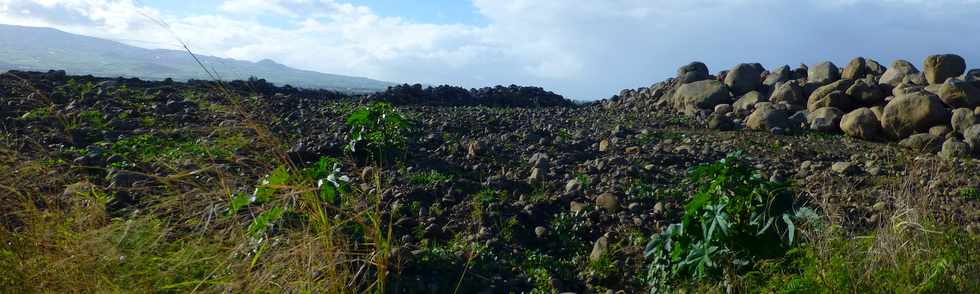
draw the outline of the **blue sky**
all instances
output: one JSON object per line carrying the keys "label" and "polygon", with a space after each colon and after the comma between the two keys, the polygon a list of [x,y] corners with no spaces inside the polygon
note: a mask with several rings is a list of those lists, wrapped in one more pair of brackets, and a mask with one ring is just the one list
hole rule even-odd
{"label": "blue sky", "polygon": [[[0,23],[52,27],[74,33],[111,39],[137,46],[157,48],[179,48],[181,39],[198,53],[254,61],[268,58],[296,68],[339,74],[361,76],[397,82],[462,85],[466,87],[517,84],[541,86],[572,98],[586,100],[607,98],[625,88],[645,87],[674,75],[678,66],[696,60],[705,62],[714,73],[743,62],[758,62],[770,68],[786,64],[793,66],[831,61],[843,67],[852,57],[863,56],[889,66],[894,59],[906,59],[921,68],[922,60],[930,54],[958,53],[975,69],[980,63],[980,0],[487,0],[423,1],[391,0],[199,0],[195,1],[145,0],[0,0]],[[165,28],[153,20],[168,23]]]}

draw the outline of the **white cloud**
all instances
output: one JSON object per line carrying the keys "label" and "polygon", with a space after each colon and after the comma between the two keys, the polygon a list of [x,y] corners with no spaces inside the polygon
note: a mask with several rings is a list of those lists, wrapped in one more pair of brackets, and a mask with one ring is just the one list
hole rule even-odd
{"label": "white cloud", "polygon": [[182,12],[182,16],[174,16],[131,0],[0,0],[0,23],[54,27],[71,32],[113,39],[139,46],[180,48],[173,34],[152,20],[164,20],[173,32],[199,53],[251,60],[270,58],[294,67],[341,74],[358,75],[401,82],[452,83],[471,87],[511,83],[540,85],[579,99],[605,98],[622,88],[643,86],[672,75],[677,66],[693,60],[705,61],[714,72],[741,62],[761,62],[769,66],[816,62],[827,59],[840,63],[860,54],[887,63],[896,58],[905,58],[917,63],[929,53],[958,52],[974,63],[980,56],[974,44],[980,44],[980,22],[980,0],[813,0],[793,1],[767,0],[473,0],[474,7],[488,20],[485,26],[422,23],[405,18],[380,16],[368,7],[346,3],[341,0],[228,0],[218,4],[213,13]]}

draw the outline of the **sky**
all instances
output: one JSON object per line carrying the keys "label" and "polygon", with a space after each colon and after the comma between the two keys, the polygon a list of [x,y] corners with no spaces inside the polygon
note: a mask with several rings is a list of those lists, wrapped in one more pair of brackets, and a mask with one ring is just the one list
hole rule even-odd
{"label": "sky", "polygon": [[577,100],[606,99],[622,89],[647,86],[675,75],[677,67],[695,60],[705,62],[714,73],[744,62],[760,62],[768,68],[784,65],[814,64],[828,59],[842,67],[853,57],[864,56],[888,65],[895,59],[907,59],[921,68],[922,60],[930,54],[957,53],[964,57],[972,69],[980,64],[980,0],[412,0],[205,0],[189,1],[151,0],[0,0],[0,23],[57,28],[64,31],[114,40],[140,47],[179,49],[182,41],[197,53],[254,61],[269,59],[297,68],[337,74],[360,76],[395,82],[457,85],[468,87],[515,84],[540,86]]}

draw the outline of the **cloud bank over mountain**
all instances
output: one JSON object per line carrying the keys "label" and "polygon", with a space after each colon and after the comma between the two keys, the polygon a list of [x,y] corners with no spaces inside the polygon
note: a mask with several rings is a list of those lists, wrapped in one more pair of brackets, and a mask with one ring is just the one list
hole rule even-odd
{"label": "cloud bank over mountain", "polygon": [[178,37],[199,53],[254,61],[269,58],[297,68],[369,77],[389,81],[456,84],[468,87],[511,83],[540,85],[570,97],[587,100],[605,98],[621,89],[643,86],[674,74],[675,68],[692,60],[705,61],[713,72],[733,66],[736,61],[758,61],[769,67],[783,64],[814,63],[829,57],[840,65],[858,54],[889,64],[894,58],[919,58],[911,62],[919,64],[927,54],[953,52],[963,55],[974,68],[980,58],[980,36],[974,33],[980,29],[980,0],[836,0],[777,1],[773,0],[472,0],[472,5],[487,24],[426,23],[407,16],[378,15],[373,8],[337,0],[289,0],[267,1],[248,0],[204,1],[211,10],[185,11],[132,0],[0,0],[0,23],[53,27],[70,32],[107,38],[142,47],[179,49]]}

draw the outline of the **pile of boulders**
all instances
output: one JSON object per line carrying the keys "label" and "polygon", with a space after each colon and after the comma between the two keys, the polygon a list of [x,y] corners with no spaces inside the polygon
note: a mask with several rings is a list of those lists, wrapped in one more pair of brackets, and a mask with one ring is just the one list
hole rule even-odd
{"label": "pile of boulders", "polygon": [[704,118],[709,128],[731,130],[741,127],[778,133],[788,133],[804,131],[836,132],[862,139],[876,141],[899,141],[901,146],[929,152],[936,152],[945,157],[980,157],[980,69],[966,70],[966,60],[955,54],[929,56],[924,62],[922,71],[906,60],[896,60],[888,68],[873,60],[860,57],[852,59],[842,70],[830,61],[810,66],[802,65],[794,69],[784,65],[769,72],[759,63],[741,64],[711,76],[705,63],[695,62],[679,67],[676,77],[648,88],[624,91],[612,100],[622,103],[649,98],[655,106],[671,109],[684,114]]}
{"label": "pile of boulders", "polygon": [[518,85],[486,87],[477,89],[466,89],[461,87],[445,85],[424,87],[420,84],[404,84],[390,87],[386,90],[367,96],[368,100],[376,100],[385,101],[398,105],[456,106],[522,107],[573,107],[575,103],[559,95],[539,87],[517,86]]}

